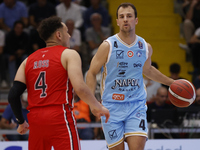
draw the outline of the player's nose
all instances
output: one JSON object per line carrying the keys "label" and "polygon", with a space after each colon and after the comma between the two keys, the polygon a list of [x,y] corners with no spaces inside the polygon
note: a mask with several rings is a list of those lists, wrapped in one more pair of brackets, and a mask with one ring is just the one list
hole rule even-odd
{"label": "player's nose", "polygon": [[127,22],[127,17],[125,15],[124,19],[124,22]]}

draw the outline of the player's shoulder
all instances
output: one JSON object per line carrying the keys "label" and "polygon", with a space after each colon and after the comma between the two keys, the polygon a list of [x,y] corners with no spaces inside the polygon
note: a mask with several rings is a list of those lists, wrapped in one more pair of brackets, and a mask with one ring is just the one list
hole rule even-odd
{"label": "player's shoulder", "polygon": [[109,46],[108,47],[112,45],[113,41],[115,41],[113,42],[117,41],[117,34],[110,36],[106,39],[103,41],[101,45],[105,46]]}
{"label": "player's shoulder", "polygon": [[151,49],[152,48],[150,43],[149,43],[142,37],[137,35],[137,39],[140,41],[141,40],[145,41],[143,42],[147,44],[148,49]]}
{"label": "player's shoulder", "polygon": [[147,43],[148,50],[152,50],[152,47],[150,43]]}
{"label": "player's shoulder", "polygon": [[80,57],[77,51],[73,49],[66,48],[63,52],[62,55],[63,56],[68,59],[68,58],[72,59],[70,58],[74,59],[72,58]]}
{"label": "player's shoulder", "polygon": [[106,41],[117,40],[118,35],[117,34],[113,34],[115,35],[109,36],[106,40]]}
{"label": "player's shoulder", "polygon": [[110,49],[110,45],[109,41],[106,40],[102,42],[98,49],[98,51],[106,51]]}
{"label": "player's shoulder", "polygon": [[75,55],[79,53],[76,51],[76,50],[68,48],[67,48],[62,52],[66,54],[70,54]]}

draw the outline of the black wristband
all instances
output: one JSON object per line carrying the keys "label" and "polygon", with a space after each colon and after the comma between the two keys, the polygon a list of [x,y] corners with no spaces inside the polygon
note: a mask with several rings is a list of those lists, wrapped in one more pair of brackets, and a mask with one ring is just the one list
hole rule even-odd
{"label": "black wristband", "polygon": [[23,83],[18,81],[14,81],[13,85],[10,90],[8,96],[8,100],[11,106],[13,112],[15,116],[17,121],[18,121],[18,124],[23,124],[25,120],[24,119],[22,112],[22,108],[20,98],[21,94],[25,91],[26,87],[26,84]]}

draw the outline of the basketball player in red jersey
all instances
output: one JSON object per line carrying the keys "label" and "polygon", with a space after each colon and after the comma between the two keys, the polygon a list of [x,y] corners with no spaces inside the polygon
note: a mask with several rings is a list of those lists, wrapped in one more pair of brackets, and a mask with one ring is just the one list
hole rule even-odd
{"label": "basketball player in red jersey", "polygon": [[[19,123],[19,126],[17,130],[20,134],[26,133],[29,127],[29,150],[51,150],[52,145],[55,150],[80,150],[80,146],[75,119],[72,112],[73,104],[73,88],[79,97],[89,105],[93,114],[99,117],[105,115],[108,122],[109,115],[109,111],[97,101],[84,82],[81,69],[81,60],[78,54],[75,50],[69,49],[69,38],[68,29],[59,17],[51,17],[42,21],[38,29],[38,31],[41,37],[46,43],[46,48],[40,49],[35,52],[22,62],[16,74],[13,86],[10,90],[8,99],[14,113]],[[27,87],[29,105],[27,109],[31,111],[28,114],[28,124],[24,119],[21,112],[20,96]]]}

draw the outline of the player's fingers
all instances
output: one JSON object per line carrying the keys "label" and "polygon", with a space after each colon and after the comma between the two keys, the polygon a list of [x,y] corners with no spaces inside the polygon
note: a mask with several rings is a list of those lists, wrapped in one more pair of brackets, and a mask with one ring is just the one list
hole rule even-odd
{"label": "player's fingers", "polygon": [[105,114],[106,119],[105,123],[107,123],[110,116],[110,114],[108,113]]}
{"label": "player's fingers", "polygon": [[18,132],[19,134],[23,135],[24,134],[23,131]]}
{"label": "player's fingers", "polygon": [[18,129],[17,130],[17,131],[20,135],[22,131]]}
{"label": "player's fingers", "polygon": [[28,130],[27,128],[22,129],[24,130],[18,131],[18,133],[22,135],[26,133]]}
{"label": "player's fingers", "polygon": [[29,129],[30,128],[25,128],[24,132],[25,131],[26,133]]}
{"label": "player's fingers", "polygon": [[23,134],[24,134],[29,130],[27,128],[23,130]]}

